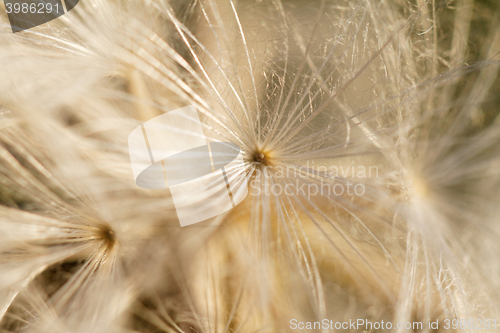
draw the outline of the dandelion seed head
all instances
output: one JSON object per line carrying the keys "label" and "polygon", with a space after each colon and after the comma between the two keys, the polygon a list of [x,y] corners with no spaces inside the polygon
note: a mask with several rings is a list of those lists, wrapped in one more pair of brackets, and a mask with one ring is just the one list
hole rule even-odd
{"label": "dandelion seed head", "polygon": [[252,152],[250,162],[255,164],[261,167],[269,166],[271,163],[271,156],[270,152],[267,152],[263,150],[254,150],[256,151]]}
{"label": "dandelion seed head", "polygon": [[412,177],[411,182],[409,186],[411,195],[422,199],[428,199],[431,194],[429,187],[423,179],[419,177],[416,176]]}

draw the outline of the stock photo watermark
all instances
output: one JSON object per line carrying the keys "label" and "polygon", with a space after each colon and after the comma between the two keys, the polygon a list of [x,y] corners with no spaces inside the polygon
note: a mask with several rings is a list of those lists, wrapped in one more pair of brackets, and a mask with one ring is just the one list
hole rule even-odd
{"label": "stock photo watermark", "polygon": [[[303,165],[294,167],[286,166],[265,166],[261,168],[256,168],[254,172],[254,176],[250,184],[250,193],[253,195],[273,195],[278,196],[283,195],[300,197],[310,199],[316,196],[363,196],[366,192],[366,185],[361,182],[363,179],[372,178],[378,178],[379,170],[377,166],[357,166],[353,164],[344,166],[331,166],[317,165],[313,162],[308,161]],[[261,180],[265,180],[263,186]]]}
{"label": "stock photo watermark", "polygon": [[382,329],[383,330],[404,330],[419,331],[425,328],[428,330],[437,330],[441,329],[450,330],[464,329],[473,330],[477,330],[498,329],[497,319],[487,319],[481,318],[479,319],[460,319],[428,320],[427,322],[415,321],[399,322],[383,321],[371,321],[367,319],[358,319],[346,321],[335,321],[328,319],[324,319],[320,321],[309,322],[305,322],[294,319],[290,319],[290,329],[295,330],[330,329],[355,331],[359,330],[370,331]]}
{"label": "stock photo watermark", "polygon": [[181,227],[191,225],[212,218],[230,210],[243,201],[249,192],[253,195],[293,196],[310,199],[316,196],[330,197],[335,196],[363,196],[367,192],[362,180],[366,178],[377,178],[379,172],[377,166],[355,166],[354,162],[347,166],[320,166],[308,161],[303,165],[292,167],[284,167],[279,165],[256,167],[249,173],[253,165],[245,162],[240,148],[236,143],[215,141],[206,137],[196,109],[193,105],[171,111],[147,121],[133,130],[128,137],[128,147],[134,180],[139,187],[147,189],[169,189]]}
{"label": "stock photo watermark", "polygon": [[210,142],[205,136],[196,108],[189,106],[160,115],[150,120],[133,130],[128,139],[129,153],[136,184],[142,188],[151,189],[169,189],[181,227],[200,222],[224,213],[239,204],[248,194],[247,180],[246,175],[235,171],[244,164],[241,150],[236,144],[228,142]]}
{"label": "stock photo watermark", "polygon": [[53,20],[65,14],[74,8],[78,4],[79,0],[9,0],[4,0],[5,7],[12,30],[14,33],[33,28]]}

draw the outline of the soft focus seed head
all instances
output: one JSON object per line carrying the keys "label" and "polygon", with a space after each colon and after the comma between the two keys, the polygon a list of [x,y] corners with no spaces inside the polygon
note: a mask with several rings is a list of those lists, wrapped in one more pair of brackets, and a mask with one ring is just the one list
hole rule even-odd
{"label": "soft focus seed head", "polygon": [[113,229],[108,225],[102,225],[98,230],[97,239],[101,240],[107,250],[111,250],[117,244],[117,240],[116,235]]}

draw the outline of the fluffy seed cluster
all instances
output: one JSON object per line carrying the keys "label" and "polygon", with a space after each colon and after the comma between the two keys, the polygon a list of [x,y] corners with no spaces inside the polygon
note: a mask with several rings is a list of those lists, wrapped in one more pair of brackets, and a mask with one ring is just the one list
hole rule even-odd
{"label": "fluffy seed cluster", "polygon": [[[13,34],[4,7],[0,5],[0,331],[36,333],[186,332],[291,332],[294,323],[314,323],[301,331],[338,331],[334,324],[315,326],[314,322],[382,321],[395,323],[393,328],[350,327],[344,331],[471,331],[471,326],[445,327],[445,320],[472,320],[486,332],[485,319],[500,321],[500,97],[500,5],[494,0],[336,0],[192,0],[82,0],[71,12],[42,26]],[[249,194],[244,201],[227,213],[188,227],[180,228],[170,191],[141,189],[134,183],[126,140],[133,129],[156,116],[189,105],[195,105],[209,140],[232,142],[242,148],[244,162],[232,172],[248,179]],[[407,325],[396,327],[396,323],[422,323],[421,328]],[[427,325],[438,320],[438,328]]]}

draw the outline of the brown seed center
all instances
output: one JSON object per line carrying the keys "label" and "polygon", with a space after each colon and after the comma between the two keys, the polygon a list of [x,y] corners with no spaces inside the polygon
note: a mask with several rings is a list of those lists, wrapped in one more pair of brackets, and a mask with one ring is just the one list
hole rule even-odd
{"label": "brown seed center", "polygon": [[266,165],[267,163],[267,159],[265,154],[261,152],[256,152],[258,153],[255,153],[253,158],[256,163],[262,164]]}

